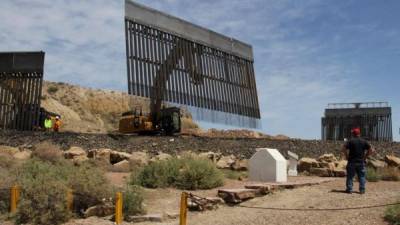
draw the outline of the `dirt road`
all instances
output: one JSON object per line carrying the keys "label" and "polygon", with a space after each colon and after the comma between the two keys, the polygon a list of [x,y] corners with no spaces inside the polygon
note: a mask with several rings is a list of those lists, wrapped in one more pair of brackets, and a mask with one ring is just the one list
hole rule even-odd
{"label": "dirt road", "polygon": [[[203,213],[189,213],[188,220],[188,225],[288,225],[292,224],[297,225],[359,225],[388,224],[383,220],[384,208],[365,209],[361,210],[331,211],[310,212],[296,211],[284,211],[266,210],[224,206],[215,211],[211,211]],[[283,191],[242,203],[243,206],[262,207],[303,208],[340,208],[364,206],[389,203],[400,199],[400,182],[389,182],[369,183],[366,195],[360,195],[355,193],[351,195],[335,191],[343,190],[344,178],[339,180],[315,186]],[[167,223],[161,223],[168,225],[176,225],[179,221],[172,221]],[[149,225],[155,223],[141,223],[141,225]],[[173,209],[176,203],[169,205]]]}

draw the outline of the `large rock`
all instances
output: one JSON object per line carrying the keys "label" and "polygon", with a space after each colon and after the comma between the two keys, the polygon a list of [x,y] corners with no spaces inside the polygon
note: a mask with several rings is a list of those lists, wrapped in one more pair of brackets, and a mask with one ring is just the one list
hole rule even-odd
{"label": "large rock", "polygon": [[385,160],[388,165],[388,166],[395,167],[400,167],[400,158],[397,157],[393,155],[386,155],[385,158]]}
{"label": "large rock", "polygon": [[86,156],[86,151],[83,149],[79,147],[71,147],[70,149],[64,152],[64,157],[67,159],[75,159],[73,158],[80,156],[78,157]]}
{"label": "large rock", "polygon": [[13,155],[19,152],[19,149],[17,148],[8,146],[0,145],[0,153],[4,153],[9,155]]}
{"label": "large rock", "polygon": [[105,217],[111,215],[113,215],[115,211],[115,207],[110,203],[105,203],[107,204],[98,205],[90,207],[84,212],[84,215],[86,218],[94,216],[99,217]]}
{"label": "large rock", "polygon": [[233,166],[231,166],[233,170],[242,171],[246,171],[248,168],[248,160],[246,159],[239,159],[235,161],[232,165]]}
{"label": "large rock", "polygon": [[341,170],[346,170],[347,165],[348,161],[346,160],[341,160],[335,163],[336,169]]}
{"label": "large rock", "polygon": [[129,166],[131,165],[129,161],[128,160],[125,160],[121,161],[117,163],[112,166],[112,170],[115,172],[129,172],[131,167]]}
{"label": "large rock", "polygon": [[129,157],[129,162],[130,162],[132,166],[137,167],[142,167],[148,164],[149,162],[149,157],[147,153],[143,152],[133,152],[131,155],[130,159]]}
{"label": "large rock", "polygon": [[328,163],[332,162],[336,162],[337,160],[337,158],[332,154],[325,154],[321,156],[318,159],[318,161],[323,162],[328,162]]}
{"label": "large rock", "polygon": [[313,175],[323,177],[331,177],[333,172],[334,171],[331,171],[327,168],[311,168],[310,171],[309,171],[311,175]]}
{"label": "large rock", "polygon": [[102,148],[104,149],[99,149],[94,151],[94,155],[93,155],[96,160],[105,161],[103,162],[111,163],[111,153],[114,152],[110,149]]}
{"label": "large rock", "polygon": [[335,163],[331,162],[322,162],[318,165],[320,165],[320,168],[326,168],[330,170],[331,171],[335,170],[336,166],[335,168]]}
{"label": "large rock", "polygon": [[235,156],[231,155],[229,156],[222,156],[218,161],[216,164],[217,168],[222,169],[231,169],[233,164],[235,163],[235,158],[236,160]]}
{"label": "large rock", "polygon": [[381,169],[387,167],[387,163],[383,161],[375,159],[369,159],[367,163],[367,166],[371,167],[375,169]]}
{"label": "large rock", "polygon": [[110,163],[113,164],[120,162],[124,160],[129,160],[131,158],[131,154],[124,152],[115,151],[111,151],[110,156]]}
{"label": "large rock", "polygon": [[306,158],[301,158],[298,163],[298,170],[299,172],[303,172],[305,171],[310,172],[311,168],[317,168],[319,167],[319,163],[316,159],[310,158],[308,158],[304,157]]}
{"label": "large rock", "polygon": [[161,161],[170,159],[173,157],[169,154],[160,152],[158,154],[151,159],[151,161]]}
{"label": "large rock", "polygon": [[32,151],[26,150],[27,151],[22,151],[18,152],[12,156],[14,157],[14,158],[18,160],[29,160],[27,159],[31,158]]}
{"label": "large rock", "polygon": [[202,158],[206,158],[211,160],[212,162],[217,163],[220,158],[222,157],[221,153],[217,153],[210,151],[208,152],[204,152],[199,154],[199,157]]}
{"label": "large rock", "polygon": [[346,177],[347,172],[345,171],[347,170],[340,169],[336,169],[334,170],[333,171],[333,175],[336,177]]}

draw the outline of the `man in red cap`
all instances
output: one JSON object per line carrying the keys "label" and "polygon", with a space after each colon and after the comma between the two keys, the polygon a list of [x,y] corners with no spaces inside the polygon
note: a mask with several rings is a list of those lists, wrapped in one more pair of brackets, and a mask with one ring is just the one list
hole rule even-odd
{"label": "man in red cap", "polygon": [[351,130],[353,138],[350,141],[346,142],[343,148],[343,152],[345,156],[348,161],[347,167],[346,192],[348,193],[352,193],[353,185],[353,177],[357,174],[359,182],[359,188],[360,194],[365,194],[366,174],[366,167],[365,162],[368,156],[372,154],[373,150],[370,144],[365,140],[361,138],[361,133],[360,128],[355,128]]}

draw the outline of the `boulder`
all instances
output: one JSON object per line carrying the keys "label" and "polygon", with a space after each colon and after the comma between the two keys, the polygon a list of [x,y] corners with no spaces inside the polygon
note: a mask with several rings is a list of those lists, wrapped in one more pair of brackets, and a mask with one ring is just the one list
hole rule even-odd
{"label": "boulder", "polygon": [[111,163],[111,153],[114,152],[110,149],[106,149],[105,148],[101,149],[95,150],[93,155],[96,160],[104,161],[108,163]]}
{"label": "boulder", "polygon": [[325,177],[329,177],[333,174],[332,173],[328,168],[311,168],[309,172],[311,172],[309,173],[316,176]]}
{"label": "boulder", "polygon": [[111,151],[110,154],[110,162],[111,164],[115,164],[124,160],[129,160],[131,158],[131,154],[124,152],[115,151]]}
{"label": "boulder", "polygon": [[148,164],[149,162],[149,157],[147,153],[143,152],[133,152],[131,155],[130,159],[129,157],[129,162],[130,162],[132,166],[137,167],[142,167]]}
{"label": "boulder", "polygon": [[159,153],[151,160],[154,161],[158,161],[167,160],[173,157],[169,154],[160,152],[161,153]]}
{"label": "boulder", "polygon": [[131,165],[129,161],[128,160],[125,160],[121,161],[117,163],[112,166],[112,170],[115,172],[129,172],[131,167],[129,166]]}
{"label": "boulder", "polygon": [[79,155],[81,156],[76,156],[71,160],[73,161],[75,165],[81,165],[81,163],[86,161],[90,159],[85,155]]}
{"label": "boulder", "polygon": [[4,153],[9,155],[13,155],[19,152],[19,149],[17,148],[8,146],[0,145],[0,153]]}
{"label": "boulder", "polygon": [[308,158],[304,157],[306,158],[301,158],[298,163],[298,170],[299,172],[303,172],[305,171],[310,172],[311,167],[312,168],[316,168],[319,167],[319,163],[316,159],[310,158]]}
{"label": "boulder", "polygon": [[375,169],[379,169],[387,167],[387,163],[383,161],[375,159],[369,159],[367,162],[367,166],[370,167],[374,168]]}
{"label": "boulder", "polygon": [[105,217],[111,215],[112,215],[115,213],[115,209],[114,205],[110,203],[105,203],[107,204],[103,204],[90,207],[84,212],[84,217],[86,218],[94,216],[99,217]]}
{"label": "boulder", "polygon": [[86,151],[83,149],[79,147],[71,147],[70,149],[64,152],[64,157],[67,159],[74,159],[76,157],[86,156]]}
{"label": "boulder", "polygon": [[340,169],[336,169],[334,170],[333,171],[333,175],[336,177],[346,177],[346,170]]}
{"label": "boulder", "polygon": [[319,162],[328,162],[328,163],[332,162],[336,162],[337,160],[337,158],[332,154],[325,154],[321,156],[318,159]]}
{"label": "boulder", "polygon": [[393,155],[386,155],[385,158],[385,162],[389,165],[387,166],[396,167],[400,167],[400,158],[397,157]]}
{"label": "boulder", "polygon": [[229,156],[223,156],[218,160],[216,164],[217,168],[222,169],[231,169],[233,164],[235,163],[235,156],[231,155]]}
{"label": "boulder", "polygon": [[347,160],[341,160],[335,163],[336,169],[342,170],[346,170],[347,164]]}
{"label": "boulder", "polygon": [[25,151],[17,152],[17,153],[13,155],[14,159],[21,160],[27,160],[31,157],[32,151],[27,150]]}
{"label": "boulder", "polygon": [[199,157],[204,158],[205,158],[209,159],[215,163],[217,163],[218,160],[222,157],[221,153],[217,153],[210,151],[208,152],[201,153],[200,152]]}
{"label": "boulder", "polygon": [[335,163],[331,162],[327,163],[329,162],[322,162],[318,165],[320,165],[320,168],[326,168],[330,170],[331,171],[335,170],[336,166],[335,168]]}
{"label": "boulder", "polygon": [[235,170],[240,171],[244,171],[248,170],[248,160],[246,159],[239,159],[235,161],[232,165],[232,169]]}

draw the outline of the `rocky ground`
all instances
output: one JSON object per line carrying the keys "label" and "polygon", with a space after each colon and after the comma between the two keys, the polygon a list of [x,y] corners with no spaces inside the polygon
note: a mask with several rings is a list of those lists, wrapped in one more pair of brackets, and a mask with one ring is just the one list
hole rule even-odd
{"label": "rocky ground", "polygon": [[[49,141],[60,146],[65,150],[73,146],[79,146],[86,150],[105,148],[110,148],[118,151],[129,152],[144,151],[153,154],[160,152],[175,154],[185,151],[204,152],[212,151],[228,155],[232,154],[240,158],[250,158],[254,153],[256,148],[266,147],[279,149],[286,157],[288,150],[296,153],[301,157],[318,157],[326,153],[334,153],[338,156],[343,142],[328,142],[308,140],[299,140],[295,139],[281,140],[266,138],[222,138],[196,137],[189,135],[184,135],[171,137],[161,136],[135,136],[115,134],[94,134],[60,133],[26,132],[0,130],[0,145],[17,146],[31,146],[44,141]],[[380,143],[372,143],[376,149],[378,154],[382,156],[389,154],[395,154],[400,155],[400,143],[396,142],[384,142]]]}
{"label": "rocky ground", "polygon": [[[200,213],[191,211],[188,215],[188,224],[195,225],[287,225],[293,224],[298,225],[373,225],[387,224],[383,218],[385,208],[379,208],[355,210],[331,211],[296,211],[274,210],[243,208],[241,206],[283,208],[314,209],[327,208],[343,208],[376,205],[390,203],[400,199],[400,182],[388,182],[368,183],[366,195],[360,195],[356,193],[351,195],[340,192],[344,189],[344,179],[337,179],[337,180],[319,185],[314,186],[282,191],[263,197],[254,199],[243,203],[239,206],[232,207],[228,206],[220,206],[217,210]],[[146,203],[148,208],[152,209],[154,213],[165,211],[177,212],[179,208],[179,197],[181,192],[173,189],[159,189],[155,190],[148,190],[147,194],[153,196]],[[110,225],[114,223],[97,218],[90,218],[72,221],[65,225]],[[134,223],[141,225],[150,225],[155,224],[174,225],[179,224],[179,220],[176,219],[158,223],[147,222],[145,223]],[[240,183],[234,182],[226,185],[230,187],[240,185]],[[210,194],[211,190],[197,193],[205,195]]]}

